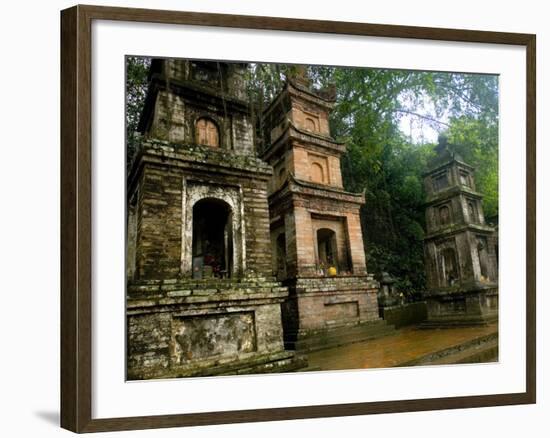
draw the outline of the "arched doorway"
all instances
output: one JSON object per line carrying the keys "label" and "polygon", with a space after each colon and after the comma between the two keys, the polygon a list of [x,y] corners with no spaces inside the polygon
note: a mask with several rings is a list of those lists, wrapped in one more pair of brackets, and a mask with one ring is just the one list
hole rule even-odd
{"label": "arched doorway", "polygon": [[196,202],[193,208],[193,228],[192,245],[193,267],[193,278],[218,277],[222,278],[230,277],[233,267],[233,240],[232,211],[230,206],[224,201],[213,198],[207,198]]}
{"label": "arched doorway", "polygon": [[450,222],[450,211],[448,206],[445,205],[441,207],[440,206],[439,211],[440,225],[445,226],[443,225],[448,225]]}
{"label": "arched doorway", "polygon": [[336,234],[333,230],[326,228],[322,228],[317,230],[318,259],[321,269],[327,269],[332,266],[337,267],[337,251]]}
{"label": "arched doorway", "polygon": [[451,286],[459,280],[459,276],[457,259],[455,250],[452,248],[446,248],[441,251],[442,271],[442,282],[443,286]]}

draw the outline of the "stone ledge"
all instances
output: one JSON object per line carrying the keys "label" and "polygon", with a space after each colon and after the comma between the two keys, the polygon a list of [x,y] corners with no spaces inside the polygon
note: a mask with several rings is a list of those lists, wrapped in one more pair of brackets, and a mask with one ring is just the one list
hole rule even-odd
{"label": "stone ledge", "polygon": [[471,340],[424,355],[420,357],[397,364],[396,367],[402,367],[426,365],[445,364],[470,363],[477,363],[491,361],[495,360],[475,360],[475,357],[479,355],[485,359],[484,353],[489,353],[489,356],[494,355],[498,356],[498,332],[495,328],[495,332],[488,335],[479,336]]}
{"label": "stone ledge", "polygon": [[482,199],[483,195],[469,187],[464,185],[455,185],[440,191],[434,193],[428,196],[427,200],[425,201],[424,206],[428,206],[432,204],[440,202],[440,201],[448,198],[462,193],[474,198],[478,199]]}
{"label": "stone ledge", "polygon": [[291,178],[286,181],[278,190],[269,195],[268,200],[271,207],[275,204],[283,202],[284,198],[293,197],[316,198],[330,199],[336,205],[346,205],[358,208],[365,203],[365,193],[352,193],[336,187],[322,184],[318,184],[296,179],[290,175]]}
{"label": "stone ledge", "polygon": [[283,352],[267,353],[262,354],[255,352],[234,356],[213,358],[194,362],[186,366],[162,370],[158,370],[151,372],[134,370],[128,377],[129,380],[136,380],[160,378],[203,377],[217,375],[254,374],[295,371],[299,369],[307,366],[307,359],[302,356],[296,356],[294,352],[282,351]]}
{"label": "stone ledge", "polygon": [[362,290],[377,291],[379,288],[379,283],[370,276],[328,276],[324,277],[299,277],[293,282],[289,282],[289,286],[296,288],[297,290],[306,289],[310,291],[325,291],[348,290]]}
{"label": "stone ledge", "polygon": [[255,304],[279,303],[285,300],[289,294],[285,291],[284,293],[275,293],[268,291],[263,293],[244,294],[242,293],[212,293],[208,295],[197,295],[178,297],[162,297],[140,298],[128,297],[126,306],[128,311],[147,308],[157,308],[161,306],[171,307],[181,305],[197,305],[215,303],[219,306],[223,307],[227,307],[231,305],[239,306]]}
{"label": "stone ledge", "polygon": [[267,179],[272,176],[272,167],[257,157],[250,155],[241,155],[229,150],[211,148],[194,144],[180,143],[173,143],[161,140],[151,139],[142,142],[132,162],[130,175],[135,174],[140,166],[145,162],[158,163],[167,166],[190,168],[197,170],[203,164],[207,171],[211,172],[216,168],[221,171],[243,174],[251,174]]}
{"label": "stone ledge", "polygon": [[426,241],[439,239],[445,236],[449,236],[455,234],[465,231],[471,231],[479,233],[492,233],[495,231],[494,228],[488,225],[472,223],[464,223],[460,224],[453,224],[444,228],[438,230],[429,234],[426,234],[423,240]]}
{"label": "stone ledge", "polygon": [[[161,296],[179,296],[173,292],[182,291],[190,291],[192,295],[194,290],[207,291],[215,291],[220,292],[232,290],[237,290],[252,293],[259,289],[269,289],[278,292],[283,292],[287,288],[282,286],[280,282],[260,278],[256,279],[246,279],[242,280],[222,279],[213,278],[204,280],[190,279],[145,280],[135,280],[128,282],[127,289],[129,296],[138,296],[146,294],[148,296],[155,294]],[[189,295],[185,293],[182,295]]]}
{"label": "stone ledge", "polygon": [[498,295],[498,285],[495,283],[488,283],[488,284],[477,282],[467,284],[459,285],[453,287],[434,289],[428,290],[423,293],[424,298],[440,298],[449,297],[449,298],[462,295],[472,295],[482,293],[493,295]]}

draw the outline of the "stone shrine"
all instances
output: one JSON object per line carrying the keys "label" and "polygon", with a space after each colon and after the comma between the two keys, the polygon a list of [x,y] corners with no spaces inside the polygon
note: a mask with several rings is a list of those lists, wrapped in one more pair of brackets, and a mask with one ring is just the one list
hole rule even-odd
{"label": "stone shrine", "polygon": [[265,147],[260,156],[274,168],[268,187],[273,271],[279,280],[289,287],[290,294],[282,306],[285,347],[300,350],[313,350],[339,344],[367,339],[391,330],[379,317],[377,299],[378,283],[367,272],[359,211],[365,201],[364,194],[346,192],[343,188],[339,157],[345,152],[345,144],[336,141],[330,136],[329,113],[334,105],[334,90],[314,91],[303,70],[288,78],[282,90],[263,112]]}
{"label": "stone shrine", "polygon": [[144,138],[131,164],[128,178],[127,253],[127,359],[128,379],[290,371],[305,366],[305,361],[284,350],[280,305],[288,299],[288,290],[275,280],[272,274],[270,227],[267,196],[273,168],[256,157],[254,125],[247,99],[245,79],[246,64],[172,60],[152,60],[148,92],[140,126]]}
{"label": "stone shrine", "polygon": [[482,206],[482,195],[476,191],[474,177],[474,168],[464,162],[461,156],[449,149],[446,139],[442,136],[436,149],[437,155],[424,175],[425,190],[427,194],[426,207],[426,223],[427,233],[424,241],[425,261],[428,289],[425,294],[428,308],[428,319],[424,325],[429,326],[445,326],[493,323],[498,317],[498,235],[494,228],[486,224]]}

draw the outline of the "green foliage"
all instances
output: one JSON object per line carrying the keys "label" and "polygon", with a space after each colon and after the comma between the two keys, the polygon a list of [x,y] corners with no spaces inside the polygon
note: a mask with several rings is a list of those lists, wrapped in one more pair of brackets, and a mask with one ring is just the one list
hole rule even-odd
{"label": "green foliage", "polygon": [[476,190],[484,194],[484,212],[486,217],[490,217],[498,214],[498,124],[490,124],[482,120],[475,119],[467,116],[461,116],[453,119],[450,127],[448,131],[449,141],[453,148],[463,157],[465,161],[476,166]]}
{"label": "green foliage", "polygon": [[402,118],[407,117],[439,132],[446,132],[450,142],[466,161],[476,167],[477,189],[485,194],[485,212],[487,216],[498,214],[498,80],[496,76],[390,70],[310,67],[314,82],[321,87],[333,82],[338,90],[337,105],[331,117],[332,134],[347,143],[347,152],[342,158],[344,185],[350,191],[366,191],[366,204],[361,213],[369,272],[387,271],[399,280],[397,286],[409,296],[416,296],[425,286],[423,249],[424,221],[424,195],[422,174],[433,155],[434,144],[405,136],[400,125]]}
{"label": "green foliage", "polygon": [[128,165],[140,140],[140,137],[137,131],[140,117],[144,104],[147,91],[147,81],[150,62],[150,58],[128,56],[126,59],[126,125],[127,163]]}

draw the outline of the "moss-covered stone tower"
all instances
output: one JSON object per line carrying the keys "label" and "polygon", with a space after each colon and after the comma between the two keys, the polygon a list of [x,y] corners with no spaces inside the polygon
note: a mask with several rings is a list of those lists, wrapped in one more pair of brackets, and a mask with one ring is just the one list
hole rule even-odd
{"label": "moss-covered stone tower", "polygon": [[267,188],[273,169],[256,156],[253,123],[246,98],[245,65],[181,60],[153,60],[146,102],[140,124],[144,139],[133,158],[128,177],[127,320],[128,378],[133,379],[239,373],[244,371],[254,373],[292,370],[304,365],[296,360],[293,353],[284,351],[280,306],[289,293],[272,275]]}
{"label": "moss-covered stone tower", "polygon": [[445,137],[441,136],[436,151],[437,155],[430,165],[430,169],[424,174],[425,190],[427,195],[426,206],[426,234],[424,242],[427,283],[428,289],[425,294],[428,306],[428,318],[427,325],[456,325],[483,324],[496,320],[498,313],[498,238],[494,228],[486,224],[482,204],[482,195],[476,191],[473,167],[464,162],[461,156],[451,151]]}
{"label": "moss-covered stone tower", "polygon": [[345,151],[345,145],[331,137],[329,126],[329,114],[334,105],[334,90],[313,90],[304,69],[287,79],[282,90],[263,113],[265,147],[260,156],[274,167],[274,173],[269,185],[269,200],[273,271],[289,288],[290,295],[283,305],[283,320],[286,345],[301,350],[309,350],[368,338],[384,331],[388,327],[378,317],[377,293],[378,283],[367,273],[359,209],[365,202],[363,194],[350,193],[343,189],[340,158]]}

